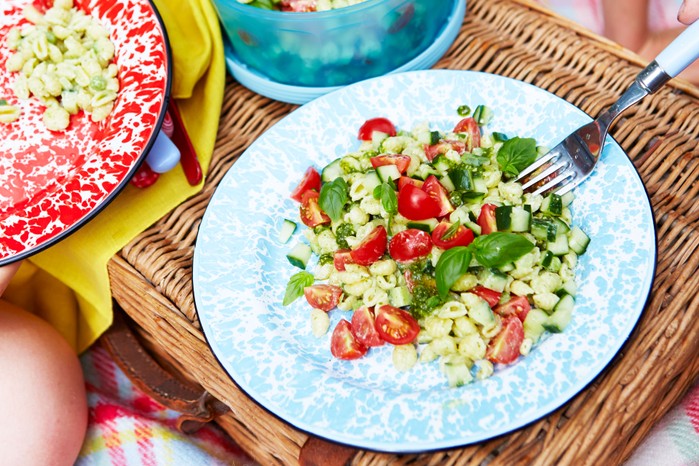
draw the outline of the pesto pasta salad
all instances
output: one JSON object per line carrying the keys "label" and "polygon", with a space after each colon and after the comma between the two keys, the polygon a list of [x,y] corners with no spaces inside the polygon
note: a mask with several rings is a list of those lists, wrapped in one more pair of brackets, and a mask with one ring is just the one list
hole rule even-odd
{"label": "pesto pasta salad", "polygon": [[[28,23],[11,29],[6,36],[7,45],[14,52],[5,63],[6,70],[17,74],[13,84],[13,92],[18,99],[38,98],[46,107],[43,116],[44,126],[53,131],[65,130],[70,124],[70,116],[82,111],[89,113],[93,122],[103,121],[111,113],[119,88],[117,65],[113,62],[115,50],[107,29],[95,18],[74,7],[73,0],[55,0],[50,8],[41,11],[31,3],[26,6],[23,13]],[[2,122],[10,122],[19,117],[19,111],[15,106],[0,105],[0,115],[6,115]]]}
{"label": "pesto pasta salad", "polygon": [[[444,131],[422,123],[407,131],[398,131],[391,121],[381,117],[366,121],[359,131],[360,147],[318,170],[310,166],[291,196],[298,203],[304,238],[292,247],[287,257],[292,265],[304,269],[292,275],[285,292],[284,306],[304,295],[311,309],[311,331],[320,338],[331,330],[330,349],[335,357],[348,360],[363,357],[374,346],[393,344],[393,363],[398,370],[409,370],[415,363],[437,361],[452,387],[491,376],[496,364],[510,364],[529,353],[545,332],[562,332],[571,319],[576,291],[575,270],[578,256],[585,252],[590,239],[573,221],[569,207],[574,195],[535,195],[524,193],[521,185],[513,180],[519,172],[546,151],[533,139],[498,133],[484,134],[482,128],[492,117],[493,111],[479,104],[472,113],[466,105],[459,108],[453,129]],[[279,240],[288,242],[297,227],[296,220],[285,219]],[[329,311],[346,313],[333,330],[329,328]]]}

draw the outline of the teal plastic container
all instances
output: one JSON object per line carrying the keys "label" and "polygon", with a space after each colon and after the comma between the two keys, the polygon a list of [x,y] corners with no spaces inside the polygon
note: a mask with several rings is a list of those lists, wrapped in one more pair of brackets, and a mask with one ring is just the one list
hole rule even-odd
{"label": "teal plastic container", "polygon": [[274,81],[285,84],[317,87],[340,86],[388,73],[413,59],[430,46],[445,25],[456,2],[466,0],[369,0],[356,5],[328,11],[304,13],[270,11],[242,4],[235,0],[213,0],[223,28],[238,61]]}

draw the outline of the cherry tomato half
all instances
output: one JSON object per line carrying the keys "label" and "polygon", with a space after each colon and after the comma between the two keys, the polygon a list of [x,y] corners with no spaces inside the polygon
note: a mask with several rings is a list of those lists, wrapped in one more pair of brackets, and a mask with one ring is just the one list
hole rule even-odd
{"label": "cherry tomato half", "polygon": [[477,222],[481,229],[481,235],[489,234],[493,232],[497,231],[497,224],[495,214],[495,210],[497,206],[490,204],[484,204],[481,209]]}
{"label": "cherry tomato half", "polygon": [[411,178],[407,176],[402,176],[398,179],[397,186],[398,190],[400,191],[406,184],[410,184],[415,186],[421,189],[424,183],[422,180]]}
{"label": "cherry tomato half", "polygon": [[446,232],[452,227],[452,223],[446,221],[442,221],[436,226],[431,235],[433,244],[442,249],[449,249],[458,246],[468,246],[473,241],[475,236],[472,230],[460,224],[454,233],[447,238],[445,238]]}
{"label": "cherry tomato half", "polygon": [[315,284],[304,288],[304,296],[311,307],[327,312],[336,307],[342,295],[343,291],[339,286],[324,284]]}
{"label": "cherry tomato half", "polygon": [[350,256],[353,262],[360,265],[367,266],[371,265],[382,257],[386,250],[387,244],[387,233],[385,229],[382,225],[379,225],[357,246],[350,252]]}
{"label": "cherry tomato half", "polygon": [[509,301],[498,305],[492,310],[502,316],[506,316],[515,315],[522,323],[531,309],[531,306],[526,296],[512,296]]}
{"label": "cherry tomato half", "polygon": [[331,337],[331,352],[337,359],[347,360],[358,359],[368,352],[368,348],[356,339],[352,333],[351,328],[351,323],[343,318],[337,325],[334,330]]}
{"label": "cherry tomato half", "polygon": [[329,216],[323,212],[319,205],[318,198],[319,200],[319,193],[315,191],[311,190],[305,192],[302,196],[302,203],[300,207],[300,217],[303,223],[308,227],[313,228],[319,225],[332,222]]}
{"label": "cherry tomato half", "polygon": [[490,307],[493,308],[499,303],[502,293],[495,290],[490,289],[480,285],[478,285],[468,291],[478,296],[487,301]]}
{"label": "cherry tomato half", "polygon": [[398,193],[398,210],[401,215],[411,220],[423,220],[439,216],[442,209],[439,203],[426,192],[416,186],[407,183]]}
{"label": "cherry tomato half", "polygon": [[486,353],[486,358],[492,362],[496,363],[507,364],[514,362],[520,354],[520,347],[524,339],[523,323],[515,316],[511,316],[502,318],[502,328],[498,334],[492,339],[487,348]]}
{"label": "cherry tomato half", "polygon": [[427,232],[417,229],[406,229],[393,236],[389,243],[389,253],[394,260],[398,262],[409,262],[415,259],[428,255],[432,249],[432,241],[430,236]]}
{"label": "cherry tomato half", "polygon": [[372,136],[374,131],[382,132],[391,136],[395,136],[397,133],[396,129],[392,122],[385,118],[379,117],[377,118],[369,119],[360,127],[358,135],[358,140],[368,141],[372,141]]}
{"label": "cherry tomato half", "polygon": [[390,305],[385,304],[376,307],[375,312],[375,324],[378,332],[382,339],[389,343],[396,345],[406,344],[414,341],[418,334],[420,329],[419,324],[411,314],[404,310]]}
{"label": "cherry tomato half", "polygon": [[432,145],[425,145],[424,148],[427,159],[431,162],[439,155],[445,154],[448,150],[453,150],[460,154],[464,153],[467,148],[466,144],[462,141],[448,140],[444,140]]}
{"label": "cherry tomato half", "polygon": [[346,271],[346,264],[352,263],[351,252],[349,249],[340,249],[334,252],[333,260],[334,268],[338,271]]}
{"label": "cherry tomato half", "polygon": [[369,158],[373,167],[376,168],[380,166],[391,165],[395,165],[401,174],[405,174],[409,166],[411,161],[411,157],[407,155],[397,154],[386,154]]}
{"label": "cherry tomato half", "polygon": [[370,347],[382,346],[385,342],[380,336],[375,326],[375,317],[372,309],[366,306],[363,306],[354,311],[351,321],[351,330],[356,339],[365,346]]}
{"label": "cherry tomato half", "polygon": [[437,217],[442,217],[454,211],[454,207],[450,203],[447,190],[442,186],[437,177],[433,175],[429,175],[422,186],[422,190],[424,191],[438,203],[440,207],[440,211]]}
{"label": "cherry tomato half", "polygon": [[473,150],[472,149],[480,147],[480,141],[481,137],[480,130],[477,123],[473,117],[466,117],[457,123],[457,124],[452,132],[459,133],[465,133],[469,135],[470,145],[469,151]]}
{"label": "cherry tomato half", "polygon": [[301,181],[297,187],[293,191],[290,197],[294,200],[298,202],[302,202],[302,197],[305,192],[310,190],[314,190],[319,193],[321,186],[321,179],[320,175],[317,170],[313,167],[309,167],[306,171]]}

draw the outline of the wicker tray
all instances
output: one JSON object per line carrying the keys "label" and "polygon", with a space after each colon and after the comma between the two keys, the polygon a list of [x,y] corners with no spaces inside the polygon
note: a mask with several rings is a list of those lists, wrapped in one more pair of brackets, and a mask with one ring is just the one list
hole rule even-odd
{"label": "wicker tray", "polygon": [[[628,111],[611,133],[629,155],[647,186],[655,216],[658,235],[658,265],[652,293],[638,327],[607,370],[588,388],[551,415],[516,432],[477,445],[429,454],[398,456],[358,450],[352,464],[590,464],[620,465],[630,455],[657,421],[681,398],[699,374],[699,318],[699,151],[699,90],[678,80]],[[151,349],[232,409],[217,420],[246,451],[262,464],[298,464],[300,451],[308,436],[274,417],[242,393],[219,366],[200,329],[193,300],[191,274],[193,250],[198,227],[215,186],[240,155],[258,136],[295,108],[251,93],[233,81],[229,81],[213,161],[204,190],[132,241],[108,264],[114,297],[150,341]],[[470,0],[468,14],[455,44],[436,67],[487,71],[525,81],[554,93],[594,116],[614,101],[642,68],[640,60],[633,54],[562,19],[525,0]]]}

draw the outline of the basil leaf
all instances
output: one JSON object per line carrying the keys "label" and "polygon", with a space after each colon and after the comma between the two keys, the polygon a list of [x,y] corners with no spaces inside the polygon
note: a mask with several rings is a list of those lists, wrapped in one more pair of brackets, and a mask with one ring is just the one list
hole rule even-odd
{"label": "basil leaf", "polygon": [[481,264],[488,267],[498,267],[514,261],[525,255],[533,249],[535,245],[524,237],[515,233],[495,232],[490,234],[477,237],[471,245],[476,260]]}
{"label": "basil leaf", "polygon": [[313,284],[314,282],[314,277],[310,272],[302,271],[291,276],[286,288],[285,294],[283,300],[283,306],[287,306],[304,294],[304,288]]}
{"label": "basil leaf", "polygon": [[441,297],[445,297],[454,283],[467,271],[472,258],[472,254],[469,247],[457,246],[446,251],[440,256],[435,269],[435,278],[438,292]]}
{"label": "basil leaf", "polygon": [[321,208],[332,220],[337,221],[340,219],[344,206],[348,198],[348,186],[344,178],[339,177],[334,180],[323,185],[320,192],[319,199],[319,205]]}
{"label": "basil leaf", "polygon": [[514,137],[504,142],[497,154],[496,159],[502,171],[511,176],[515,176],[520,173],[523,169],[532,164],[536,159],[537,154],[536,147],[536,141],[531,138],[526,138]]}
{"label": "basil leaf", "polygon": [[397,214],[397,198],[396,193],[394,189],[390,184],[385,182],[377,186],[374,190],[373,195],[375,199],[380,199],[383,207],[385,211],[389,214]]}

